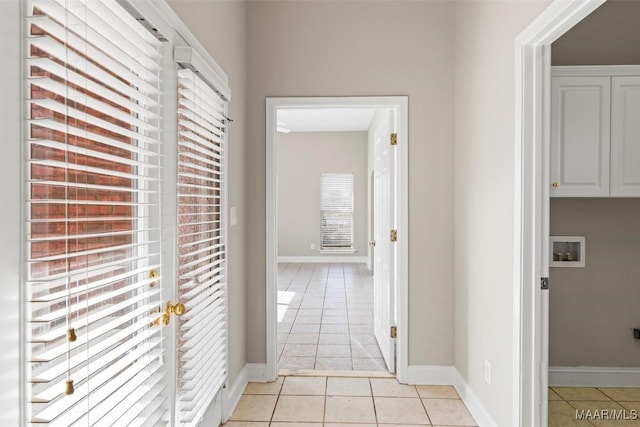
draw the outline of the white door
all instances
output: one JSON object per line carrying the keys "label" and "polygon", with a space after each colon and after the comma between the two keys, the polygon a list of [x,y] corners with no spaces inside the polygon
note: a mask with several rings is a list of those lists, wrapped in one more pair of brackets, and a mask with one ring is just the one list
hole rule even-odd
{"label": "white door", "polygon": [[[173,283],[164,266],[171,261],[163,255],[159,176],[161,152],[156,115],[161,109],[157,77],[162,44],[116,2],[88,2],[84,5],[38,1],[26,2],[27,64],[24,77],[29,98],[25,108],[29,124],[24,142],[27,204],[23,226],[26,232],[23,330],[24,335],[26,423],[53,426],[163,426],[171,421],[172,401],[172,340],[175,321],[166,329],[162,320],[167,301],[173,297]],[[94,28],[99,16],[106,16],[110,24]]]}
{"label": "white door", "polygon": [[395,120],[393,112],[389,112],[381,122],[375,132],[374,157],[374,236],[375,240],[374,265],[374,333],[389,372],[395,372],[395,339],[391,337],[391,328],[396,326],[395,302],[396,298],[395,285],[396,244],[391,241],[391,230],[396,229],[396,188],[395,147],[390,144],[390,136],[395,130]]}
{"label": "white door", "polygon": [[551,197],[609,197],[610,111],[610,77],[552,77],[551,85]]}

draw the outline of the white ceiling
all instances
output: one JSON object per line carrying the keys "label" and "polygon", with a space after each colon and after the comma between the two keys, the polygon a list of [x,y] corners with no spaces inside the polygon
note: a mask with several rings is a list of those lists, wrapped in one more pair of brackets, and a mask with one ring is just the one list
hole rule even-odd
{"label": "white ceiling", "polygon": [[312,132],[335,131],[364,131],[368,130],[376,109],[370,108],[300,108],[296,109],[278,109],[277,116],[278,128],[284,129],[294,132]]}

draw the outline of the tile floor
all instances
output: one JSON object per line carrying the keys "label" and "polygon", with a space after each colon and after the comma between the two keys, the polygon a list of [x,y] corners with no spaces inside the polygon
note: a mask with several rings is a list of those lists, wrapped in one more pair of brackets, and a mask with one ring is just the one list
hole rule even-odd
{"label": "tile floor", "polygon": [[426,426],[476,426],[476,423],[452,386],[411,386],[399,384],[395,379],[383,378],[366,378],[281,376],[275,383],[249,383],[226,427],[398,427],[403,425]]}
{"label": "tile floor", "polygon": [[281,263],[278,267],[278,347],[279,369],[291,369],[387,371],[373,333],[373,278],[365,264],[315,264]]}
{"label": "tile floor", "polygon": [[[640,419],[634,419],[634,413],[640,415],[640,388],[626,388],[550,387],[549,392],[549,427],[590,426],[640,427]],[[602,417],[604,409],[621,415],[628,419],[609,419]],[[595,415],[598,410],[601,418],[593,417],[589,419],[577,419],[577,410]]]}

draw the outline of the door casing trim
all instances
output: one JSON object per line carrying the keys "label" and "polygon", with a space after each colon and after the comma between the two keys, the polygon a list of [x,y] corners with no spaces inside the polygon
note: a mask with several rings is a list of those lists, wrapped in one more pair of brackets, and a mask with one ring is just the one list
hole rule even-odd
{"label": "door casing trim", "polygon": [[544,298],[549,298],[540,290],[540,277],[546,277],[548,267],[543,256],[546,250],[543,235],[548,232],[549,168],[550,73],[551,69],[550,50],[552,43],[607,0],[565,0],[554,1],[516,38],[515,63],[515,83],[514,236],[513,341],[512,403],[513,411],[512,425],[526,427],[547,426],[547,414],[548,350],[543,334],[548,334],[548,315],[543,314]]}
{"label": "door casing trim", "polygon": [[266,318],[266,353],[267,381],[273,381],[278,377],[277,356],[277,200],[276,174],[277,170],[277,125],[276,114],[279,109],[314,108],[380,108],[395,109],[397,113],[397,128],[398,138],[397,153],[398,200],[397,213],[398,242],[397,275],[397,291],[398,299],[396,303],[398,332],[396,344],[397,353],[396,370],[397,379],[401,382],[407,382],[408,357],[408,191],[408,96],[374,96],[370,97],[266,97]]}

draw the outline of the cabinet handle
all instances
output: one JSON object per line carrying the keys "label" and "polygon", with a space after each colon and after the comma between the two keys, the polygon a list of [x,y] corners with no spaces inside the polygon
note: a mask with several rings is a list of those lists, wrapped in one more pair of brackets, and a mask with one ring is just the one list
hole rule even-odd
{"label": "cabinet handle", "polygon": [[558,188],[559,187],[559,183],[557,182],[553,182],[552,185],[554,188]]}

